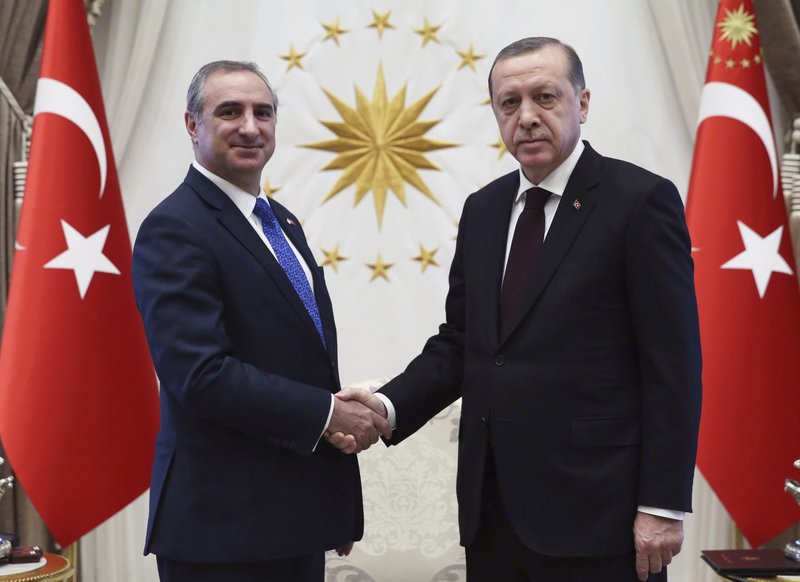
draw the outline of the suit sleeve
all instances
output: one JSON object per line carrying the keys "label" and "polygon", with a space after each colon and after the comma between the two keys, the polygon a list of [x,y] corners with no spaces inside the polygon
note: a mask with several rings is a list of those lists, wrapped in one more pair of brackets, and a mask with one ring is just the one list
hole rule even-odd
{"label": "suit sleeve", "polygon": [[465,284],[463,268],[464,254],[464,241],[467,232],[468,198],[463,210],[455,252],[449,275],[449,288],[446,300],[446,321],[440,326],[437,334],[428,339],[421,354],[412,361],[403,373],[385,385],[379,392],[387,396],[395,407],[397,426],[388,444],[397,444],[415,432],[440,411],[460,397],[464,370],[465,306]]}
{"label": "suit sleeve", "polygon": [[661,178],[641,197],[633,215],[627,239],[626,283],[638,352],[642,398],[642,438],[638,505],[685,511],[691,511],[691,493],[696,453],[701,401],[701,353],[690,241],[681,200],[675,186]]}
{"label": "suit sleeve", "polygon": [[286,447],[310,455],[325,424],[331,405],[330,391],[271,374],[237,358],[237,350],[226,329],[224,322],[225,310],[236,308],[223,300],[219,269],[214,256],[205,245],[214,243],[205,238],[186,220],[168,213],[152,213],[141,226],[134,249],[133,264],[133,279],[136,301],[142,316],[155,367],[164,390],[181,405],[203,419],[245,432],[268,444]]}

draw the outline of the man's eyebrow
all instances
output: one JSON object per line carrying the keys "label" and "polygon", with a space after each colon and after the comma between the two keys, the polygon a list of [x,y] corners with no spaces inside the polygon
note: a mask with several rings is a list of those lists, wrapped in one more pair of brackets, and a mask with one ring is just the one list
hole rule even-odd
{"label": "man's eyebrow", "polygon": [[[229,100],[221,102],[217,106],[217,108],[221,107],[232,106],[241,106],[242,102],[235,100]],[[256,107],[273,107],[273,104],[270,102],[261,102],[254,105]]]}
{"label": "man's eyebrow", "polygon": [[[213,111],[219,111],[223,109],[230,108],[243,108],[243,103],[239,101],[235,100],[229,100],[227,101],[223,101],[216,105]],[[260,109],[258,110],[267,109],[273,112],[274,108],[273,103],[267,102],[253,104],[254,109]]]}
{"label": "man's eyebrow", "polygon": [[217,110],[230,107],[239,107],[241,106],[241,102],[233,100],[228,100],[230,101],[224,101],[216,105],[215,110]]}

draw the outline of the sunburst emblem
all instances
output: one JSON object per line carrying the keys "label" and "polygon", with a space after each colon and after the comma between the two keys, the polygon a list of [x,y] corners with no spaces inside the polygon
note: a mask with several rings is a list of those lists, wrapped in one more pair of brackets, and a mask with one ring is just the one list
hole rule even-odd
{"label": "sunburst emblem", "polygon": [[744,5],[740,4],[739,8],[733,11],[726,9],[724,20],[717,25],[722,31],[721,40],[729,40],[734,50],[739,43],[744,43],[748,46],[752,46],[750,38],[758,32],[754,21],[756,16],[744,10]]}
{"label": "sunburst emblem", "polygon": [[437,200],[417,171],[421,169],[440,170],[425,156],[426,152],[453,147],[461,144],[424,137],[441,120],[418,120],[419,116],[438,90],[434,89],[409,106],[405,107],[406,85],[402,87],[392,99],[388,100],[382,65],[379,64],[372,103],[368,100],[356,85],[356,108],[351,107],[327,90],[323,90],[342,118],[342,122],[320,121],[323,125],[337,135],[336,139],[306,144],[305,147],[334,152],[338,154],[323,170],[345,170],[322,202],[327,201],[355,182],[355,206],[372,190],[378,224],[382,225],[388,190],[392,191],[405,207],[406,203],[405,183],[409,184],[421,193],[438,204]]}

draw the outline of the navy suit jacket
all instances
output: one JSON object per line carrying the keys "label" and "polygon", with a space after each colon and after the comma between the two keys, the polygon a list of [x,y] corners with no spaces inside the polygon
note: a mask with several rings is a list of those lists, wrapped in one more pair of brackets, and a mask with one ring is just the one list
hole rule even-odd
{"label": "navy suit jacket", "polygon": [[671,182],[631,164],[600,156],[587,143],[558,207],[513,326],[506,338],[499,333],[499,299],[511,208],[520,181],[516,171],[489,184],[467,198],[461,219],[446,304],[446,321],[405,372],[381,389],[396,406],[397,427],[390,444],[399,443],[450,402],[463,396],[459,434],[458,493],[461,543],[469,547],[478,529],[486,445],[491,439],[498,482],[513,527],[527,546],[543,554],[566,556],[616,556],[633,551],[632,525],[638,505],[690,511],[701,393],[700,345],[689,238],[680,196]]}
{"label": "navy suit jacket", "polygon": [[312,271],[314,288],[327,343],[327,352],[310,317],[279,264],[229,197],[194,168],[190,168],[184,182],[149,214],[138,232],[133,255],[133,285],[161,387],[161,422],[152,476],[149,519],[145,550],[175,560],[194,562],[250,562],[322,551],[362,537],[363,519],[359,472],[355,456],[344,455],[319,438],[330,409],[331,394],[341,389],[336,366],[337,343],[332,308],[320,267],[316,265],[297,218],[275,201],[270,201],[279,222]]}

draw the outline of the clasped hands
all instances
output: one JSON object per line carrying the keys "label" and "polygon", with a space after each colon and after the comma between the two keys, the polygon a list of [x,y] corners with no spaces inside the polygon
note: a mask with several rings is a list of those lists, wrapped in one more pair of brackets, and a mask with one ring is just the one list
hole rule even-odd
{"label": "clasped hands", "polygon": [[327,441],[344,453],[357,453],[368,448],[378,441],[379,437],[391,438],[392,430],[388,423],[386,409],[382,401],[368,390],[348,387],[335,394],[333,415],[324,436]]}

